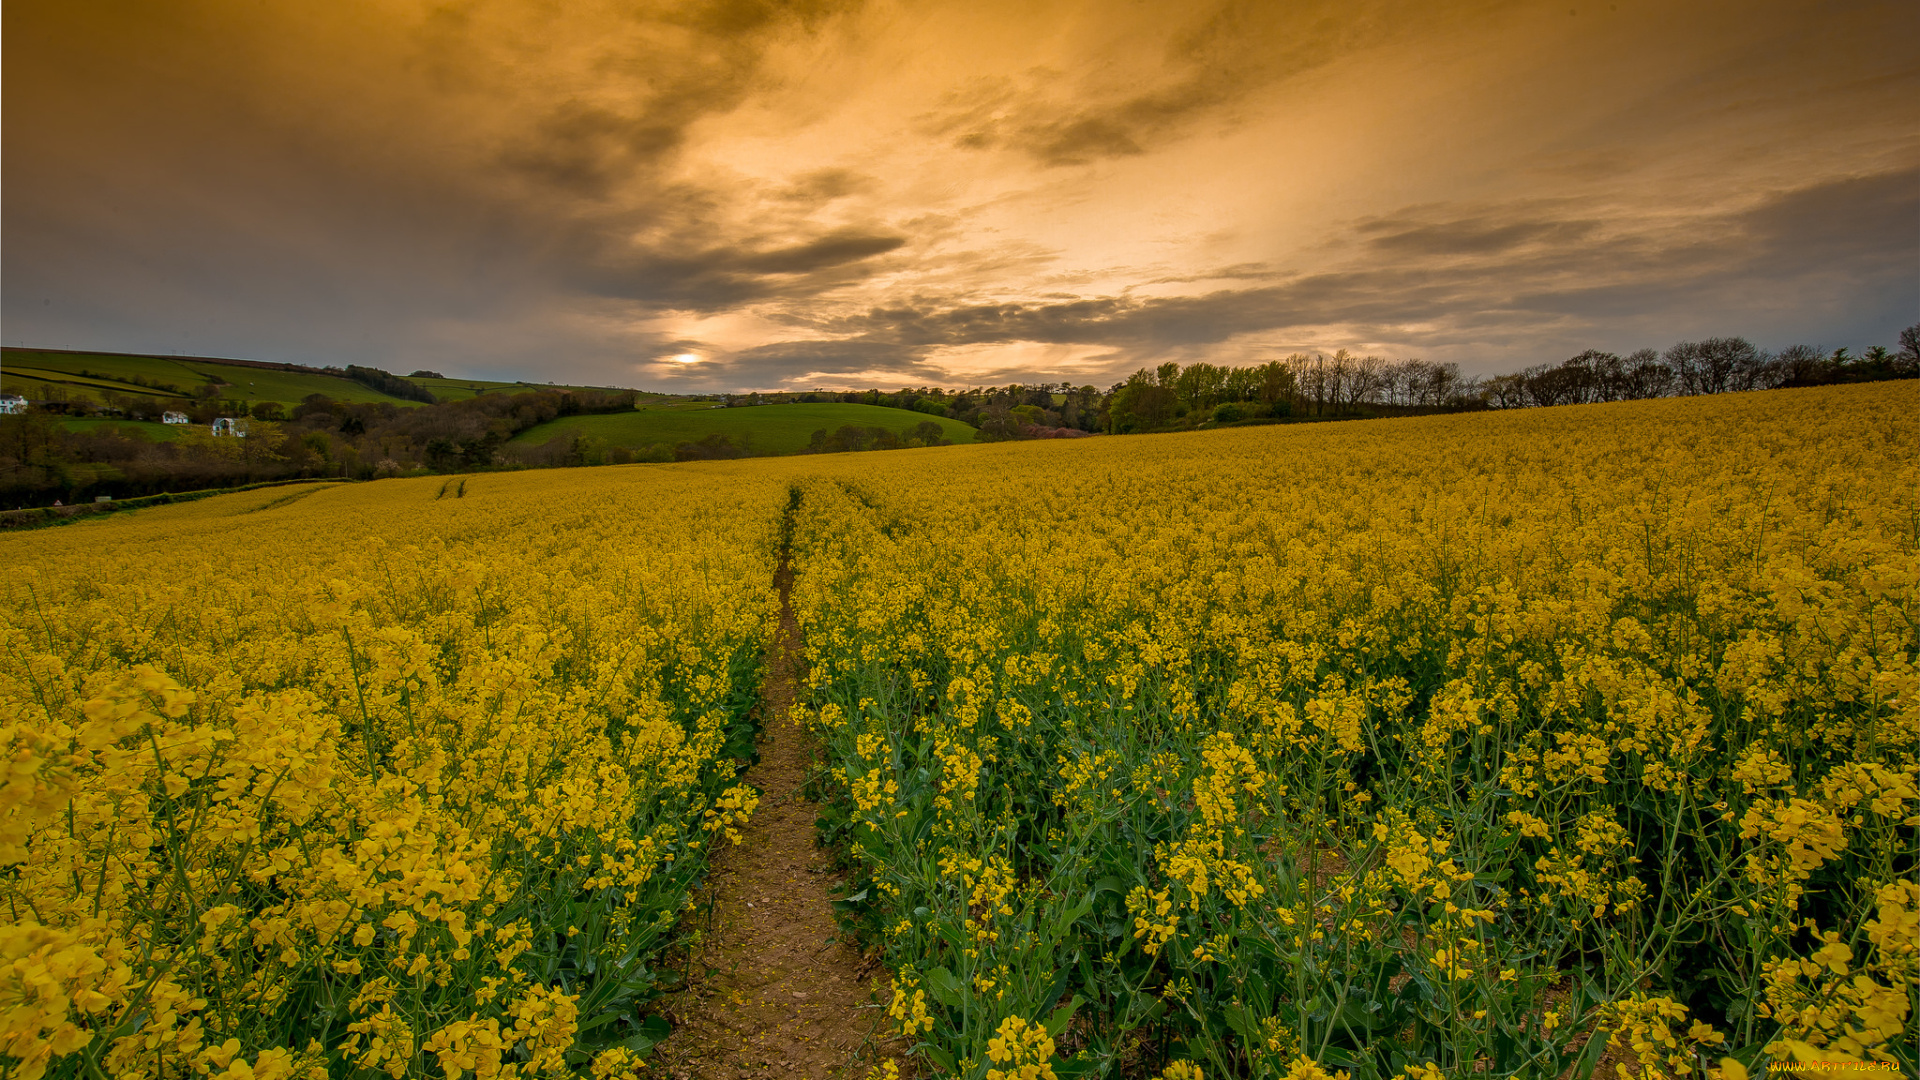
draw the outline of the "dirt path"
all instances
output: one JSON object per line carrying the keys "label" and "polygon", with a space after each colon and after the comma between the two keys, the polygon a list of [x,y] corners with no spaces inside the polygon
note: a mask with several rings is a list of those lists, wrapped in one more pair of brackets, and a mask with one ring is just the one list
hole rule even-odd
{"label": "dirt path", "polygon": [[811,736],[786,719],[804,663],[799,651],[799,630],[788,600],[791,575],[784,562],[775,580],[782,602],[782,624],[770,657],[762,701],[761,759],[745,776],[764,793],[739,845],[717,853],[709,887],[713,918],[689,965],[692,987],[671,999],[664,1010],[676,1027],[653,1060],[657,1075],[683,1080],[742,1080],[749,1077],[856,1078],[890,1051],[886,1044],[884,970],[836,940],[830,889],[837,884],[826,853],[815,847],[815,806],[801,794],[813,750]]}

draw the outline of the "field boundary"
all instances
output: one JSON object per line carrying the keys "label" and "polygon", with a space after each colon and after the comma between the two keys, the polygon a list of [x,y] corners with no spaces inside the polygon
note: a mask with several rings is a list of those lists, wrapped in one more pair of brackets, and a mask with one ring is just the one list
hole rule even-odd
{"label": "field boundary", "polygon": [[183,354],[143,353],[132,353],[103,350],[64,349],[32,346],[5,346],[0,352],[16,354],[32,354],[37,353],[82,356],[93,356],[201,362],[307,374],[338,374],[321,368],[293,363]]}
{"label": "field boundary", "polygon": [[157,494],[107,502],[80,503],[70,506],[39,507],[0,511],[0,531],[16,531],[64,525],[114,512],[135,510],[272,487],[307,484],[358,483],[362,481],[341,477],[301,478],[260,482],[232,487]]}

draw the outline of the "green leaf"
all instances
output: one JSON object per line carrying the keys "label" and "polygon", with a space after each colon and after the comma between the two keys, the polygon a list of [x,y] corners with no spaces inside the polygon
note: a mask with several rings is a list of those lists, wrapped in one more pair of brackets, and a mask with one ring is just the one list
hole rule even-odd
{"label": "green leaf", "polygon": [[1223,1009],[1224,1016],[1230,1028],[1251,1042],[1258,1044],[1264,1042],[1265,1037],[1260,1033],[1257,1022],[1246,1005],[1239,1002],[1231,1002]]}
{"label": "green leaf", "polygon": [[949,1008],[961,1009],[965,988],[951,971],[943,966],[927,971],[923,977],[923,983],[936,1000]]}
{"label": "green leaf", "polygon": [[1340,1022],[1350,1030],[1371,1033],[1394,1025],[1392,1017],[1381,1010],[1379,1004],[1374,1002],[1363,1003],[1351,998],[1344,1002],[1337,1015]]}
{"label": "green leaf", "polygon": [[620,1017],[621,1013],[617,1011],[607,1011],[578,1024],[575,1030],[577,1034],[591,1031],[607,1024]]}
{"label": "green leaf", "polygon": [[664,1016],[652,1015],[645,1018],[640,1025],[640,1031],[625,1041],[624,1046],[634,1053],[644,1053],[665,1039],[672,1032],[671,1024]]}
{"label": "green leaf", "polygon": [[1077,994],[1067,1003],[1057,1008],[1045,1022],[1045,1029],[1048,1037],[1058,1037],[1064,1030],[1079,1007],[1085,1003],[1085,999]]}
{"label": "green leaf", "polygon": [[1592,1077],[1608,1040],[1599,1033],[1589,1037],[1587,1045],[1581,1054],[1573,1074],[1576,1080],[1585,1080]]}
{"label": "green leaf", "polygon": [[916,1047],[922,1051],[949,1075],[958,1073],[957,1063],[952,1054],[944,1049],[930,1043],[921,1043]]}
{"label": "green leaf", "polygon": [[1071,907],[1062,911],[1054,921],[1053,935],[1056,939],[1066,937],[1078,919],[1090,912],[1093,905],[1094,895],[1090,894]]}
{"label": "green leaf", "polygon": [[1337,1047],[1329,1046],[1322,1050],[1319,1056],[1320,1063],[1324,1065],[1330,1065],[1343,1069],[1357,1069],[1365,1063],[1364,1058],[1350,1051]]}

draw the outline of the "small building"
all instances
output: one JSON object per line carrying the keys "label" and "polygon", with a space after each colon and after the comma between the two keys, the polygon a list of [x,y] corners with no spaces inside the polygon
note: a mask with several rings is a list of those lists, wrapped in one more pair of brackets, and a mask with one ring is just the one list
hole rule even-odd
{"label": "small building", "polygon": [[0,395],[0,414],[12,415],[23,414],[27,412],[29,407],[29,401],[22,396],[11,394],[6,395]]}
{"label": "small building", "polygon": [[219,417],[213,420],[211,427],[211,434],[215,436],[229,436],[242,438],[246,437],[248,430],[248,423],[247,418]]}
{"label": "small building", "polygon": [[174,411],[167,411],[163,413],[162,420],[164,424],[186,425],[190,422],[188,415],[182,412]]}

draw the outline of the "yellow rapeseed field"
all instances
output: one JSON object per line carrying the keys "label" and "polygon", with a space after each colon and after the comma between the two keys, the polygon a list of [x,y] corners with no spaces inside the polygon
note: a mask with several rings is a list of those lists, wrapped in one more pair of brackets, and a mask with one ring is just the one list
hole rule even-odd
{"label": "yellow rapeseed field", "polygon": [[1636,1076],[1854,1075],[1848,1064],[1914,1071],[1920,845],[1920,482],[1915,387],[1887,384],[1505,413],[742,462],[476,476],[259,492],[1,539],[10,573],[0,590],[0,714],[11,759],[0,820],[9,919],[0,930],[1,1062],[12,1076],[632,1075],[660,1032],[638,1016],[706,853],[754,809],[733,768],[775,611],[771,571],[788,532],[811,683],[795,715],[823,740],[823,830],[853,866],[842,913],[895,973],[887,1017],[933,1070],[971,1080],[1561,1077],[1603,1068]]}
{"label": "yellow rapeseed field", "polygon": [[1920,394],[1898,385],[982,450],[805,480],[794,549],[816,699],[806,718],[832,748],[839,834],[862,869],[860,918],[897,970],[891,1016],[944,1071],[990,1079],[1163,1072],[1166,1077],[1556,1077],[1597,1064],[1643,1076],[1754,1076],[1766,1060],[1839,1077],[1851,1061],[1915,1072],[1920,606]]}
{"label": "yellow rapeseed field", "polygon": [[537,473],[439,478],[320,489],[271,489],[3,539],[9,574],[0,589],[0,737],[9,756],[0,829],[7,921],[0,929],[0,1051],[6,1075],[260,1078],[325,1075],[548,1076],[577,1065],[597,1076],[627,1075],[658,1033],[633,1014],[709,846],[743,821],[754,803],[726,752],[743,753],[770,607],[769,582],[786,486],[691,469]]}

